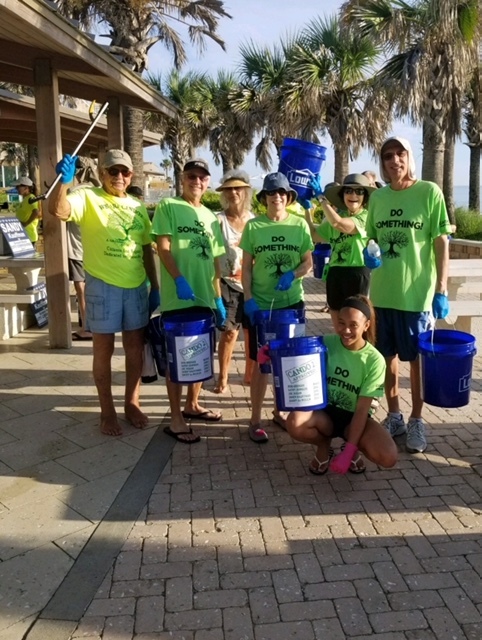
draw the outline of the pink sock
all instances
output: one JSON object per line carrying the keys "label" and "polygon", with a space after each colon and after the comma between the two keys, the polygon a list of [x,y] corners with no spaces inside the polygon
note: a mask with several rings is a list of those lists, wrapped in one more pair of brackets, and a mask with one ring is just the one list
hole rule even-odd
{"label": "pink sock", "polygon": [[270,362],[270,357],[268,353],[269,349],[268,345],[264,345],[259,348],[257,355],[257,360],[258,364],[266,364]]}
{"label": "pink sock", "polygon": [[352,443],[346,442],[344,447],[342,451],[336,456],[332,460],[330,464],[330,470],[335,473],[342,474],[346,474],[354,457],[358,450],[358,447]]}

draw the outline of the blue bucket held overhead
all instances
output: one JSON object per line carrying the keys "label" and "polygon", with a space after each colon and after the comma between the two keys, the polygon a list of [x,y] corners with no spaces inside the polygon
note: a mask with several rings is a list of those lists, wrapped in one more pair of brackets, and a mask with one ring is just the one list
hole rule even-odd
{"label": "blue bucket held overhead", "polygon": [[422,371],[422,395],[424,402],[431,405],[444,408],[454,408],[466,406],[470,399],[470,389],[472,374],[473,358],[476,353],[476,341],[474,336],[464,332],[453,330],[436,330],[420,333],[418,340]]}
{"label": "blue bucket held overhead", "polygon": [[[272,310],[255,311],[255,322],[257,337],[258,348],[262,346],[267,345],[269,341],[284,338],[291,338],[305,335],[305,314],[304,309],[274,309]],[[270,364],[260,364],[260,371],[263,373],[271,373],[271,368]]]}
{"label": "blue bucket held overhead", "polygon": [[269,349],[273,370],[273,378],[277,408],[281,411],[311,411],[324,408],[328,403],[326,376],[326,348],[321,337],[298,337],[298,338],[275,340],[269,342]]}
{"label": "blue bucket held overhead", "polygon": [[162,321],[165,338],[170,380],[177,383],[190,383],[203,381],[213,377],[213,363],[215,332],[215,324],[213,314],[207,310],[206,314],[198,313],[170,315]]}
{"label": "blue bucket held overhead", "polygon": [[313,263],[313,273],[315,278],[321,279],[323,276],[323,272],[330,259],[332,252],[330,244],[326,243],[317,243],[313,252],[312,251]]}
{"label": "blue bucket held overhead", "polygon": [[292,138],[285,138],[281,147],[280,153],[279,172],[283,173],[287,178],[291,187],[297,191],[299,197],[303,199],[311,199],[313,195],[312,189],[307,186],[312,176],[319,174],[326,157],[326,147],[314,143]]}

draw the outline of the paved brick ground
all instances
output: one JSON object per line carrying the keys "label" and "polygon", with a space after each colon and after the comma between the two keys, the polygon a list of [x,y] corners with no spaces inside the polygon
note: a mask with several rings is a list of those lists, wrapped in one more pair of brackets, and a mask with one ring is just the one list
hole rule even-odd
{"label": "paved brick ground", "polygon": [[[178,443],[140,519],[134,524],[128,540],[72,637],[94,640],[344,640],[453,640],[482,638],[481,451],[481,359],[476,358],[471,406],[451,411],[426,407],[430,446],[424,454],[406,454],[401,440],[399,462],[393,470],[382,470],[369,463],[365,475],[315,477],[306,472],[312,448],[297,443],[269,421],[273,399],[266,399],[265,414],[270,440],[267,445],[256,445],[247,438],[249,407],[247,390],[242,385],[243,356],[240,349],[234,356],[229,392],[220,398],[205,390],[204,399],[210,406],[221,406],[224,418],[221,424],[200,426],[202,442],[190,447]],[[330,332],[328,316],[320,316],[322,283],[307,278],[309,333]],[[403,369],[403,406],[408,413],[407,370]]]}

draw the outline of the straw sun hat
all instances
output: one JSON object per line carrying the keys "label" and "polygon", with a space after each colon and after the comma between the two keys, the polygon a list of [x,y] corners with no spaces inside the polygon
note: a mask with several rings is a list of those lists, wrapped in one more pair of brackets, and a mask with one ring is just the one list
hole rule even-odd
{"label": "straw sun hat", "polygon": [[368,196],[377,189],[375,187],[371,187],[368,178],[362,174],[354,173],[346,176],[343,181],[342,185],[336,185],[325,187],[324,195],[332,205],[339,209],[347,209],[343,198],[343,192],[344,188],[349,187],[355,189],[362,188],[367,192]]}

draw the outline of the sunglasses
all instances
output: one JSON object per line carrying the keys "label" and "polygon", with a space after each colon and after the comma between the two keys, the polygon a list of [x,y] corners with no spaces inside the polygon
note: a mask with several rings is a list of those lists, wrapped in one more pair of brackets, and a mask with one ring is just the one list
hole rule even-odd
{"label": "sunglasses", "polygon": [[407,151],[403,149],[398,151],[388,152],[382,154],[382,160],[385,161],[389,161],[393,159],[396,156],[402,159],[406,157],[407,155]]}
{"label": "sunglasses", "polygon": [[122,176],[126,177],[130,177],[132,175],[132,171],[126,168],[121,169],[116,167],[112,167],[107,169],[108,174],[113,177],[116,177],[119,173],[123,175]]}
{"label": "sunglasses", "polygon": [[192,182],[199,180],[204,183],[205,181],[206,183],[209,179],[209,175],[200,176],[195,174],[186,174],[186,176],[189,181],[194,181]]}
{"label": "sunglasses", "polygon": [[266,191],[266,195],[271,197],[276,195],[278,194],[282,196],[283,196],[287,195],[287,191],[281,188],[280,189],[270,190],[271,191]]}
{"label": "sunglasses", "polygon": [[348,195],[355,194],[358,196],[362,196],[366,194],[365,189],[361,188],[352,188],[348,187],[343,189],[343,193]]}

